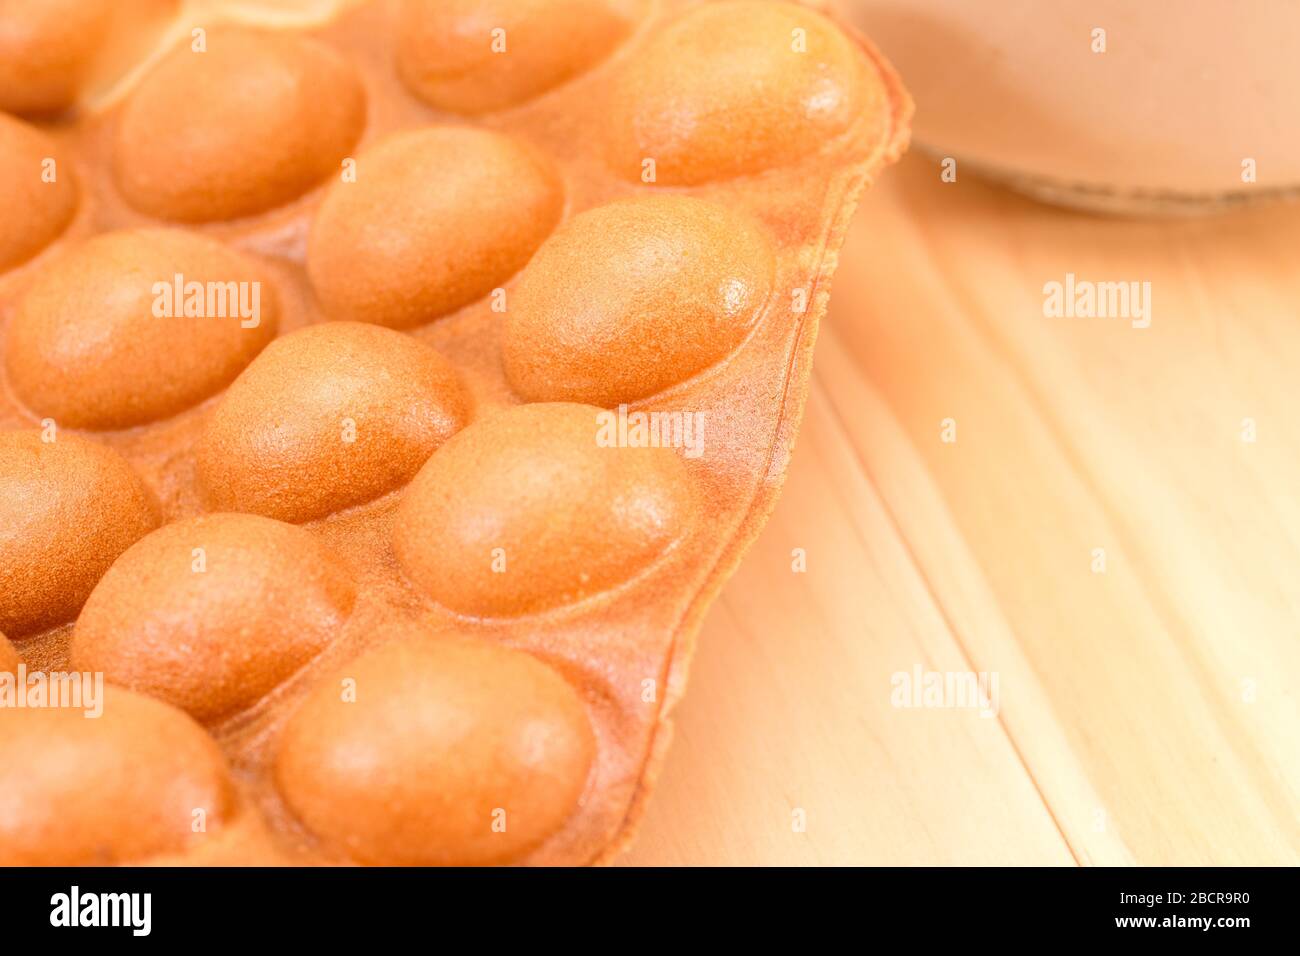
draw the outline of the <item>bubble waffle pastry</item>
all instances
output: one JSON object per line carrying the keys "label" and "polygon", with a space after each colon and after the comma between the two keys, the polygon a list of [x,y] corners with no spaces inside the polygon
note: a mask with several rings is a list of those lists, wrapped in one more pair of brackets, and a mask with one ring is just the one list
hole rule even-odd
{"label": "bubble waffle pastry", "polygon": [[[911,104],[891,68],[868,43],[812,8],[775,0],[459,0],[331,5],[199,4],[168,12],[157,2],[0,3],[0,108],[0,162],[0,302],[4,365],[0,425],[0,669],[105,676],[99,716],[39,705],[0,707],[0,864],[154,863],[571,864],[605,861],[629,838],[662,760],[701,614],[764,521],[787,463],[807,387],[811,350],[846,221],[867,179],[904,149]],[[131,34],[130,17],[148,18],[162,49],[89,90],[102,50]]]}

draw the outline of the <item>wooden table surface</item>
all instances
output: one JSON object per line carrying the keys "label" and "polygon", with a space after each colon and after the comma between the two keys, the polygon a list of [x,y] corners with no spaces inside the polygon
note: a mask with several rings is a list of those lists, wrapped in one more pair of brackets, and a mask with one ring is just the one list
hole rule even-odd
{"label": "wooden table surface", "polygon": [[[1212,218],[1163,222],[1089,217],[1036,204],[964,175],[944,184],[936,161],[915,151],[866,195],[847,242],[818,344],[810,399],[783,495],[771,520],[707,618],[667,766],[626,864],[1297,864],[1300,851],[1300,207],[1263,207]],[[1044,284],[1070,274],[1092,281],[1150,281],[1151,326],[1137,329],[1128,319],[1044,317]],[[997,709],[894,707],[893,674],[923,672],[996,672]],[[806,572],[795,571],[794,548],[806,553]]]}

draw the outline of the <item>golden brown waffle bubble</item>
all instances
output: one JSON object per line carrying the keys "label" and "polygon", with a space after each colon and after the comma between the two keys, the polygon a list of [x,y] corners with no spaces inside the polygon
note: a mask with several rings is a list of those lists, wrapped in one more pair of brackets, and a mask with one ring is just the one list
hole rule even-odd
{"label": "golden brown waffle bubble", "polygon": [[333,184],[314,220],[307,259],[308,274],[324,308],[333,317],[403,328],[431,321],[485,295],[520,269],[557,223],[563,206],[563,188],[552,162],[524,142],[499,133],[456,127],[435,127],[397,135],[376,145],[357,160],[356,179]]}
{"label": "golden brown waffle bubble", "polygon": [[0,432],[0,526],[7,530],[0,538],[0,630],[15,638],[72,620],[101,576],[125,549],[158,525],[157,504],[130,465],[117,452],[75,435],[50,430]]}
{"label": "golden brown waffle bubble", "polygon": [[112,0],[0,0],[0,110],[20,114],[48,114],[65,110],[73,104],[112,17]]}
{"label": "golden brown waffle bubble", "polygon": [[0,217],[0,272],[18,266],[38,253],[64,231],[76,211],[78,192],[73,171],[65,160],[64,151],[32,126],[0,113],[0,205],[5,211]]}
{"label": "golden brown waffle bubble", "polygon": [[576,601],[627,580],[656,559],[686,532],[696,517],[696,496],[680,457],[667,448],[602,447],[600,408],[559,403],[522,406],[484,419],[455,437],[423,468],[404,496],[394,535],[394,550],[404,570],[426,594],[455,611],[482,616],[516,615]]}
{"label": "golden brown waffle bubble", "polygon": [[543,246],[526,269],[510,310],[503,352],[504,369],[516,391],[532,401],[570,401],[609,405],[645,398],[702,371],[728,354],[744,339],[763,308],[773,285],[774,259],[769,241],[756,223],[721,206],[689,197],[665,196],[627,200],[590,210],[574,218]]}
{"label": "golden brown waffle bubble", "polygon": [[224,825],[235,798],[224,760],[215,742],[185,714],[161,702],[114,687],[106,687],[97,717],[80,707],[0,708],[0,789],[6,811],[0,815],[0,865],[111,865],[135,862],[196,845]]}
{"label": "golden brown waffle bubble", "polygon": [[76,670],[105,673],[107,680],[162,699],[207,722],[239,711],[261,699],[330,643],[353,608],[356,590],[350,574],[316,538],[297,527],[254,515],[213,514],[170,524],[143,538],[119,558],[93,591],[77,621],[71,651],[71,662]]}
{"label": "golden brown waffle bubble", "polygon": [[289,521],[303,521],[376,498],[409,480],[438,446],[465,424],[469,405],[453,367],[431,347],[392,330],[355,323],[327,323],[296,331],[273,344],[234,382],[208,420],[198,452],[199,472],[206,500],[215,509],[241,510]]}
{"label": "golden brown waffle bubble", "polygon": [[279,744],[274,770],[278,787],[292,810],[313,833],[353,860],[379,865],[479,865],[514,861],[550,835],[571,815],[587,783],[596,745],[583,703],[571,687],[547,665],[520,651],[452,638],[439,639],[412,627],[386,634],[388,643],[322,680],[291,719]]}
{"label": "golden brown waffle bubble", "polygon": [[223,27],[202,34],[177,48],[152,69],[131,94],[118,120],[113,149],[113,170],[122,195],[136,208],[154,217],[184,222],[205,222],[253,215],[295,199],[336,171],[360,136],[365,118],[365,95],[352,65],[325,46],[293,35]]}
{"label": "golden brown waffle bubble", "polygon": [[656,34],[625,63],[610,92],[606,150],[615,169],[626,178],[644,180],[649,171],[660,184],[687,185],[756,172],[789,163],[828,145],[864,116],[879,113],[885,94],[881,83],[865,71],[859,54],[846,36],[822,16],[794,3],[733,0],[694,8]]}
{"label": "golden brown waffle bubble", "polygon": [[74,428],[118,429],[165,418],[194,405],[225,387],[275,335],[278,318],[277,294],[263,269],[254,261],[212,239],[176,230],[147,229],[108,233],[89,240],[47,265],[21,301],[7,331],[6,359],[11,385],[30,410]]}
{"label": "golden brown waffle bubble", "polygon": [[458,113],[479,113],[508,107],[539,95],[587,69],[608,55],[630,32],[638,15],[646,8],[642,0],[402,0],[397,61],[403,80],[416,95],[434,107]]}

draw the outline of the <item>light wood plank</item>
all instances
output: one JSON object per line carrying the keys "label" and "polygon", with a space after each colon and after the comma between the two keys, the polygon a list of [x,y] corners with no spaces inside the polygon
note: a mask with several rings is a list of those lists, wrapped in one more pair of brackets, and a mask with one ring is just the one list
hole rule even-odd
{"label": "light wood plank", "polygon": [[[783,864],[1016,863],[1071,864],[1070,851],[998,720],[971,711],[902,709],[891,706],[891,674],[921,665],[926,671],[970,669],[873,488],[867,481],[823,394],[814,390],[783,499],[761,538],[709,616],[694,662],[691,689],[677,716],[676,740],[638,842],[623,862],[648,865],[674,863]],[[807,572],[792,572],[794,548],[807,552]],[[793,833],[793,810],[806,811],[807,832]]]}

